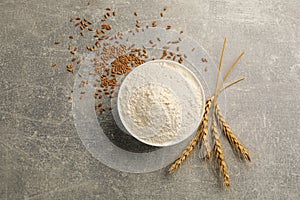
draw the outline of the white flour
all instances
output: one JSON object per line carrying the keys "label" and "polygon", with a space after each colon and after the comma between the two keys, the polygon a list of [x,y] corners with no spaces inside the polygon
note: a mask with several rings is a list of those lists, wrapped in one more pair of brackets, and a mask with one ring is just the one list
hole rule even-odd
{"label": "white flour", "polygon": [[158,146],[164,146],[176,143],[184,139],[193,133],[199,124],[203,108],[203,103],[202,88],[192,74],[186,69],[175,63],[157,62],[158,61],[145,64],[137,68],[126,77],[119,92],[119,114],[126,129],[134,136],[138,139],[148,144]]}

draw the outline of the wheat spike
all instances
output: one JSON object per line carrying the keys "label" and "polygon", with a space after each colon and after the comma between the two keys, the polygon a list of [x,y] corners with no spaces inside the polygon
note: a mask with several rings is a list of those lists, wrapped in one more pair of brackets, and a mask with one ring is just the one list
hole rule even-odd
{"label": "wheat spike", "polygon": [[203,127],[203,123],[201,123],[199,128],[195,136],[186,148],[182,153],[179,158],[175,161],[169,169],[168,171],[170,174],[172,173],[182,165],[182,164],[191,153],[197,144],[198,144]]}
{"label": "wheat spike", "polygon": [[229,176],[225,160],[225,156],[223,152],[221,142],[219,138],[218,128],[217,127],[216,118],[214,114],[213,113],[213,118],[211,130],[212,134],[212,137],[214,141],[214,154],[217,161],[219,165],[219,169],[223,177],[224,182],[226,187],[229,187],[230,185]]}
{"label": "wheat spike", "polygon": [[204,148],[204,151],[206,159],[209,159],[210,157],[210,145],[208,141],[208,133],[209,119],[209,115],[212,103],[214,98],[213,97],[208,99],[207,99],[206,103],[205,110],[203,117],[203,128],[202,133],[200,137],[201,142],[201,146],[202,144]]}
{"label": "wheat spike", "polygon": [[[211,98],[206,101],[205,110],[203,117],[195,136],[186,148],[182,153],[179,158],[175,161],[169,169],[168,171],[170,174],[172,173],[182,165],[182,164],[191,153],[196,146],[199,142],[200,140],[203,141],[204,129],[208,127],[208,121],[207,123],[209,111],[211,106],[211,102],[212,102]],[[206,132],[207,134],[207,131]]]}
{"label": "wheat spike", "polygon": [[221,113],[218,105],[217,104],[215,112],[217,116],[218,121],[222,129],[223,133],[227,138],[230,144],[234,147],[236,151],[242,155],[245,160],[251,161],[250,155],[247,149],[239,140],[230,127]]}

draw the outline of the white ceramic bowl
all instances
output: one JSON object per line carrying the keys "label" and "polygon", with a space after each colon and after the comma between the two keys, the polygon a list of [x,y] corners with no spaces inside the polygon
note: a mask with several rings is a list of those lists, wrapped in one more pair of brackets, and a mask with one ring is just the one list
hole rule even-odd
{"label": "white ceramic bowl", "polygon": [[[144,63],[131,71],[123,81],[119,89],[117,100],[116,122],[121,129],[131,135],[138,140],[148,145],[162,147],[178,144],[188,138],[195,133],[201,121],[204,112],[205,100],[204,91],[201,84],[193,72],[183,65],[176,62],[165,60],[156,60]],[[160,91],[159,95],[156,94],[154,98],[166,99],[167,103],[151,105],[147,112],[139,113],[139,112],[134,113],[140,115],[148,119],[146,124],[139,126],[137,120],[131,117],[132,112],[129,112],[129,108],[133,108],[136,111],[144,107],[138,104],[145,98],[151,98],[144,93],[145,86],[150,91]],[[171,125],[165,135],[159,131],[166,127],[167,122]],[[132,100],[134,95],[136,104],[131,105],[127,103]],[[167,91],[166,97],[161,96],[161,91]],[[172,111],[171,106],[178,108]],[[179,79],[182,84],[177,84]],[[169,70],[174,70],[171,74]],[[151,79],[149,81],[145,79]]]}

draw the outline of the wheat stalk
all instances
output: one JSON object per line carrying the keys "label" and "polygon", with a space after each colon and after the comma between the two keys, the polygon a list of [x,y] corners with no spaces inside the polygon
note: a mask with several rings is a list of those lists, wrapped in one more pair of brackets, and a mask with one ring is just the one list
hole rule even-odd
{"label": "wheat stalk", "polygon": [[247,149],[240,141],[234,133],[232,129],[230,127],[221,113],[218,105],[217,104],[215,111],[219,123],[222,129],[223,133],[227,138],[229,142],[235,149],[238,153],[242,155],[243,158],[249,161],[251,161],[250,155]]}
{"label": "wheat stalk", "polygon": [[227,84],[227,85],[220,89],[218,93],[220,93],[224,90],[239,82],[245,79],[246,78],[242,77],[240,78],[235,80]]}
{"label": "wheat stalk", "polygon": [[229,187],[230,185],[229,176],[225,160],[225,155],[224,155],[220,139],[219,140],[219,135],[217,125],[216,118],[214,114],[213,113],[213,118],[211,130],[213,139],[214,141],[214,154],[217,161],[219,165],[219,169],[223,177],[224,182],[226,187]]}
{"label": "wheat stalk", "polygon": [[224,38],[223,47],[222,46],[222,51],[219,63],[218,71],[216,80],[216,84],[214,94],[215,97],[217,92],[218,86],[218,82],[220,74],[220,73],[222,66],[224,54],[225,49],[226,45],[226,38]]}
{"label": "wheat stalk", "polygon": [[[199,142],[200,140],[203,141],[203,136],[206,135],[207,135],[208,121],[209,113],[212,101],[210,97],[206,102],[205,109],[205,111],[201,122],[195,136],[186,148],[179,157],[172,165],[169,169],[168,171],[170,174],[172,173],[182,165],[182,164],[191,153],[196,146]],[[206,128],[206,133],[205,131]]]}
{"label": "wheat stalk", "polygon": [[[242,52],[230,67],[228,71],[226,73],[222,81],[220,88],[222,88],[225,82],[232,71],[242,57],[242,56],[246,53]],[[221,93],[223,89],[219,89],[218,93],[216,89],[215,91],[215,95],[214,93],[215,99],[217,99],[220,93]],[[217,104],[217,101],[215,101],[214,106],[218,105]],[[216,86],[217,88],[217,83]],[[238,80],[237,82],[239,82]],[[226,41],[226,38],[225,39]],[[221,57],[222,59],[222,56]]]}
{"label": "wheat stalk", "polygon": [[222,81],[222,85],[223,85],[228,77],[231,73],[234,68],[245,53],[246,52],[242,52],[230,67],[226,74],[225,75]]}

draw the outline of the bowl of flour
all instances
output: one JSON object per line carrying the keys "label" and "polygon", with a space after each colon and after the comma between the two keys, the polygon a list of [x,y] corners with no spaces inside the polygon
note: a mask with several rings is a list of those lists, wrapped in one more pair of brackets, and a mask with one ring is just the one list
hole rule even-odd
{"label": "bowl of flour", "polygon": [[175,145],[185,140],[195,133],[201,121],[204,110],[205,100],[204,91],[201,84],[195,75],[186,67],[176,62],[165,60],[157,60],[144,63],[131,71],[123,81],[119,89],[117,100],[116,119],[117,125],[125,132],[131,135],[142,143],[153,146],[161,147]]}

